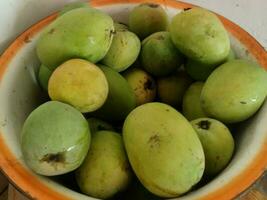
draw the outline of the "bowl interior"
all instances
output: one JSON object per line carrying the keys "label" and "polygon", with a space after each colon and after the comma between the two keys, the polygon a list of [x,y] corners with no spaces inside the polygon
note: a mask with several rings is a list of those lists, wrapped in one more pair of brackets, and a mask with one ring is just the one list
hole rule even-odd
{"label": "bowl interior", "polygon": [[[56,16],[52,16],[43,21],[30,29],[17,39],[3,55],[0,61],[0,105],[1,109],[0,116],[0,149],[1,147],[0,161],[1,167],[13,182],[21,188],[33,198],[52,199],[63,199],[64,196],[73,199],[95,199],[71,190],[50,178],[39,176],[35,174],[28,169],[24,162],[20,148],[20,134],[23,123],[30,112],[40,104],[44,99],[44,95],[41,91],[36,77],[39,66],[39,62],[35,52],[35,46],[41,30]],[[177,199],[220,199],[215,197],[225,198],[230,197],[229,199],[241,192],[257,178],[262,173],[264,164],[267,164],[262,162],[262,152],[267,140],[266,133],[267,129],[264,123],[267,119],[267,104],[265,103],[260,110],[254,117],[247,121],[242,123],[238,129],[233,132],[236,143],[236,151],[232,160],[226,169],[208,184]],[[243,58],[251,60],[260,64],[264,64],[258,52],[263,51],[256,42],[251,39],[249,44],[244,39],[244,32],[240,33],[238,29],[233,29],[231,23],[227,21],[225,23],[230,35],[232,47],[239,58]],[[99,6],[102,3],[98,3],[98,8],[108,13],[117,21],[127,23],[129,12],[137,3],[122,3],[106,4]],[[170,1],[171,3],[163,4],[170,18],[179,12],[186,6],[191,6],[186,4]],[[97,1],[93,1],[92,5],[97,5]]]}

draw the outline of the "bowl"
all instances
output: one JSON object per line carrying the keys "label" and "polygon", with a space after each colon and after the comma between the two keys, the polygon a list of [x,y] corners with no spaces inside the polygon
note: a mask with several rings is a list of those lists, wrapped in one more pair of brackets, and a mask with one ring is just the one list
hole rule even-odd
{"label": "bowl", "polygon": [[[71,190],[50,178],[37,175],[30,170],[24,163],[20,147],[20,134],[23,123],[30,112],[42,102],[42,94],[36,76],[38,70],[39,64],[35,50],[36,42],[42,30],[58,16],[55,13],[39,22],[27,30],[16,39],[4,53],[0,59],[0,105],[1,109],[0,118],[0,166],[2,170],[13,184],[30,198],[35,199],[50,200],[85,199],[89,200],[93,198]],[[267,121],[267,103],[265,103],[257,114],[250,119],[242,123],[239,129],[234,135],[236,139],[236,151],[229,165],[215,178],[207,184],[176,199],[183,200],[191,200],[195,199],[202,200],[214,200],[231,199],[236,197],[256,181],[264,172],[267,165],[267,126],[265,125]],[[225,18],[218,15],[228,31],[233,49],[239,58],[245,58],[256,62],[267,70],[267,54],[257,41],[245,31],[237,25]],[[140,3],[150,1],[138,0],[90,0],[91,6],[98,8],[110,14],[115,20],[126,23],[128,18],[129,11],[135,6]],[[183,10],[195,6],[190,4],[171,0],[155,0],[150,2],[161,4],[165,9],[170,17]]]}

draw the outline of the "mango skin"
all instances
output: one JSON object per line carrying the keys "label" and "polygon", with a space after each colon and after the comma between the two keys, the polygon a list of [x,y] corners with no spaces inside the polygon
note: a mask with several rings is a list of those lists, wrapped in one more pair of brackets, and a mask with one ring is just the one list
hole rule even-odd
{"label": "mango skin", "polygon": [[120,25],[116,25],[117,27],[116,33],[114,35],[112,43],[107,53],[101,62],[105,65],[110,67],[119,72],[123,71],[133,64],[137,58],[139,54],[141,47],[141,43],[138,37],[133,33],[129,31],[128,31]]}
{"label": "mango skin", "polygon": [[92,118],[87,119],[88,123],[89,123],[90,131],[92,134],[98,132],[98,131],[107,130],[114,131],[114,129],[111,124],[108,123],[102,120],[96,118],[90,117]]}
{"label": "mango skin", "polygon": [[209,176],[213,176],[217,174],[225,168],[231,159],[234,151],[234,140],[229,130],[224,124],[217,120],[209,118],[200,118],[195,120],[191,121],[192,126],[198,134],[198,135],[203,147],[205,155],[205,175]]}
{"label": "mango skin", "polygon": [[67,61],[58,67],[52,74],[49,80],[48,88],[48,92],[51,99],[68,103],[76,108],[83,113],[90,112],[94,111],[100,108],[105,102],[107,98],[108,94],[108,83],[106,78],[103,72],[94,64],[82,59],[72,59]]}
{"label": "mango skin", "polygon": [[118,192],[123,190],[127,187],[131,180],[132,175],[129,164],[123,144],[122,138],[118,133],[110,131],[99,131],[94,134],[92,138],[91,147],[89,152],[80,168],[76,172],[76,179],[79,186],[82,192],[88,195],[96,198],[105,199],[111,197]]}
{"label": "mango skin", "polygon": [[108,82],[109,91],[107,99],[102,107],[96,111],[92,113],[92,117],[96,117],[109,122],[117,121],[121,121],[124,120],[127,115],[134,109],[136,105],[136,101],[134,92],[124,77],[120,74],[114,70],[106,66],[102,65],[98,65],[105,75],[106,78]]}
{"label": "mango skin", "polygon": [[172,20],[170,27],[170,32],[172,40],[177,48],[184,54],[189,58],[198,62],[205,64],[211,65],[218,64],[224,61],[229,53],[230,49],[230,43],[228,35],[223,25],[217,16],[211,12],[202,8],[192,8],[192,9],[182,12],[176,15]]}
{"label": "mango skin", "polygon": [[196,133],[188,121],[178,112],[174,108],[162,103],[153,102],[142,105],[133,110],[127,117],[123,126],[123,138],[127,154],[133,170],[140,181],[149,191],[158,196],[167,198],[176,197],[190,190],[192,186],[196,184],[201,179],[204,169],[205,160],[204,157],[204,153],[200,141]]}
{"label": "mango skin", "polygon": [[45,28],[37,42],[37,54],[41,62],[53,71],[58,66],[69,59],[76,58],[82,58],[94,63],[100,61],[106,54],[110,47],[113,37],[114,27],[112,18],[106,14],[96,9],[90,8],[79,8],[70,11],[59,17]]}
{"label": "mango skin", "polygon": [[142,47],[140,57],[143,68],[152,75],[160,77],[161,76],[166,76],[174,72],[180,67],[183,62],[183,56],[176,48],[173,43],[169,32],[158,32],[151,35],[144,40],[142,42]]}
{"label": "mango skin", "polygon": [[184,72],[183,71],[179,71],[173,75],[167,77],[159,78],[157,82],[157,89],[159,98],[162,102],[170,105],[174,107],[179,108],[182,104],[183,97],[186,91],[192,82],[191,78]]}
{"label": "mango skin", "polygon": [[74,108],[66,104],[55,101],[50,101],[41,105],[37,108],[29,115],[24,124],[22,129],[21,144],[22,152],[26,163],[32,170],[41,175],[52,176],[67,173],[76,169],[81,165],[87,153],[90,146],[91,137],[88,123],[81,113]]}
{"label": "mango skin", "polygon": [[146,72],[141,69],[136,68],[132,68],[134,69],[127,70],[123,75],[133,90],[135,94],[136,100],[136,105],[140,105],[146,103],[151,102],[155,99],[156,95],[156,83],[154,79]]}
{"label": "mango skin", "polygon": [[210,75],[205,84],[202,90],[201,97],[201,105],[204,111],[209,117],[217,119],[225,123],[234,123],[242,121],[247,119],[253,115],[260,107],[265,99],[267,94],[267,72],[256,64],[249,61],[243,60],[234,60],[224,64],[220,66]]}
{"label": "mango skin", "polygon": [[200,96],[201,96],[202,89],[204,85],[204,83],[202,82],[194,82],[194,83],[190,85],[190,86],[185,93],[184,97],[183,98],[183,102],[182,106],[183,114],[188,120],[193,120],[198,118],[205,117],[207,116],[203,110],[201,106]]}
{"label": "mango skin", "polygon": [[129,17],[129,29],[133,32],[137,34],[140,39],[144,39],[145,38],[153,33],[166,30],[168,25],[168,18],[166,13],[164,9],[160,5],[151,3],[144,3],[137,6],[130,12]]}
{"label": "mango skin", "polygon": [[50,77],[52,73],[52,71],[45,66],[43,65],[41,65],[39,69],[38,75],[38,79],[39,83],[43,90],[47,91],[48,89],[48,82]]}
{"label": "mango skin", "polygon": [[89,7],[89,4],[85,2],[75,2],[67,4],[61,9],[61,10],[58,15],[60,16],[72,10],[79,8]]}

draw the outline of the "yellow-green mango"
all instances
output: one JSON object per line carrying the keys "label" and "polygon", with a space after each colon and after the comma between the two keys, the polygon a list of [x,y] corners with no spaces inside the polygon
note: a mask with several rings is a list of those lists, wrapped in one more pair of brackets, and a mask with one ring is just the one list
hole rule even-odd
{"label": "yellow-green mango", "polygon": [[201,8],[193,8],[177,14],[172,20],[170,27],[170,31],[172,39],[177,48],[184,54],[189,58],[198,62],[205,64],[211,65],[218,64],[224,61],[228,55],[230,50],[230,43],[228,34],[222,23],[218,17],[213,13],[205,9]]}
{"label": "yellow-green mango", "polygon": [[137,68],[132,68],[134,69],[127,70],[123,75],[133,90],[135,94],[136,100],[136,105],[140,105],[146,103],[151,102],[155,99],[156,95],[156,83],[154,79],[145,71],[141,69]]}
{"label": "yellow-green mango", "polygon": [[122,25],[116,24],[115,29],[117,25],[116,33],[114,35],[113,40],[111,46],[108,51],[104,58],[100,62],[107,66],[108,66],[119,72],[123,71],[129,67],[134,63],[138,56],[141,48],[141,43],[138,37],[133,33],[122,27]]}
{"label": "yellow-green mango", "polygon": [[134,8],[130,13],[129,16],[129,29],[138,35],[140,39],[144,39],[145,38],[153,33],[166,30],[168,25],[168,18],[166,13],[162,6],[152,3],[142,3]]}
{"label": "yellow-green mango", "polygon": [[109,49],[113,38],[114,30],[113,19],[108,15],[99,10],[91,8],[78,8],[73,10],[72,10],[59,17],[45,28],[37,42],[37,54],[41,62],[51,70],[53,70],[67,60],[74,58],[82,58],[94,63],[98,62],[105,56]]}
{"label": "yellow-green mango", "polygon": [[41,175],[51,176],[64,174],[74,170],[81,165],[89,149],[91,138],[89,127],[87,121],[80,112],[71,106],[57,101],[49,101],[36,108],[28,117],[24,123],[22,130],[21,143],[22,152],[26,163],[32,170]]}
{"label": "yellow-green mango", "polygon": [[115,132],[109,131],[100,131],[93,134],[90,149],[83,163],[80,167],[76,172],[76,179],[79,186],[82,192],[90,196],[97,198],[104,199],[109,198],[121,191],[127,188],[131,180],[132,174],[130,167],[124,147],[121,135]]}
{"label": "yellow-green mango", "polygon": [[127,117],[123,126],[123,138],[127,154],[133,170],[142,184],[151,192],[158,196],[167,198],[176,197],[189,191],[201,178],[203,174],[205,161],[204,154],[199,138],[190,123],[178,112],[170,106],[162,103],[153,102],[141,105],[132,111]]}
{"label": "yellow-green mango", "polygon": [[194,82],[196,83],[192,83],[185,93],[183,98],[183,102],[182,106],[183,114],[188,120],[193,120],[198,118],[205,117],[207,116],[203,110],[201,106],[200,99],[202,89],[204,85],[204,83],[202,82]]}
{"label": "yellow-green mango", "polygon": [[213,176],[217,174],[225,168],[229,162],[232,157],[234,150],[234,140],[229,129],[225,125],[219,121],[214,119],[208,118],[199,118],[190,122],[198,135],[203,147],[205,155],[205,175],[209,176]]}
{"label": "yellow-green mango", "polygon": [[107,98],[108,94],[108,83],[106,78],[104,74],[97,66],[90,62],[82,59],[72,59],[65,62],[56,69],[52,74],[49,80],[48,87],[48,92],[51,99],[64,102],[69,104],[73,106],[79,110],[84,113],[94,111],[100,108],[105,102]]}
{"label": "yellow-green mango", "polygon": [[247,119],[253,115],[260,107],[265,99],[267,94],[267,72],[262,68],[256,64],[252,62],[244,60],[234,60],[225,63],[214,70],[205,83],[201,95],[201,105],[204,111],[209,117],[217,119],[225,123],[234,123],[242,121]]}

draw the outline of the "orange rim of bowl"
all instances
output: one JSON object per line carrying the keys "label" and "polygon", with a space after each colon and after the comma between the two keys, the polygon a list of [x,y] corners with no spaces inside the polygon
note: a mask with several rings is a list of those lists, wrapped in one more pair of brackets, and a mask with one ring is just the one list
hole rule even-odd
{"label": "orange rim of bowl", "polygon": [[[28,170],[23,167],[15,156],[11,151],[6,143],[2,133],[0,135],[0,145],[1,149],[0,154],[0,165],[3,172],[7,175],[11,182],[18,186],[26,195],[34,199],[55,200],[66,200],[70,198],[46,185],[37,178],[33,176]],[[200,198],[202,200],[215,200],[213,199],[221,200],[232,199],[245,190],[259,178],[263,173],[267,164],[267,160],[266,156],[267,152],[267,140],[262,146],[262,147],[249,166],[248,166],[229,182],[224,186],[209,193]],[[1,82],[9,63],[17,53],[29,40],[57,17],[57,14],[53,14],[33,26],[19,36],[9,47],[0,58],[0,82]],[[267,54],[262,46],[249,34],[240,27],[229,20],[219,15],[218,15],[228,31],[242,43],[255,58],[256,58],[263,68],[267,69]],[[96,0],[92,0],[90,3],[91,6],[96,7],[119,4],[138,3],[148,2],[160,4],[164,6],[180,9],[192,8],[197,6],[191,4],[180,2],[173,0]]]}

